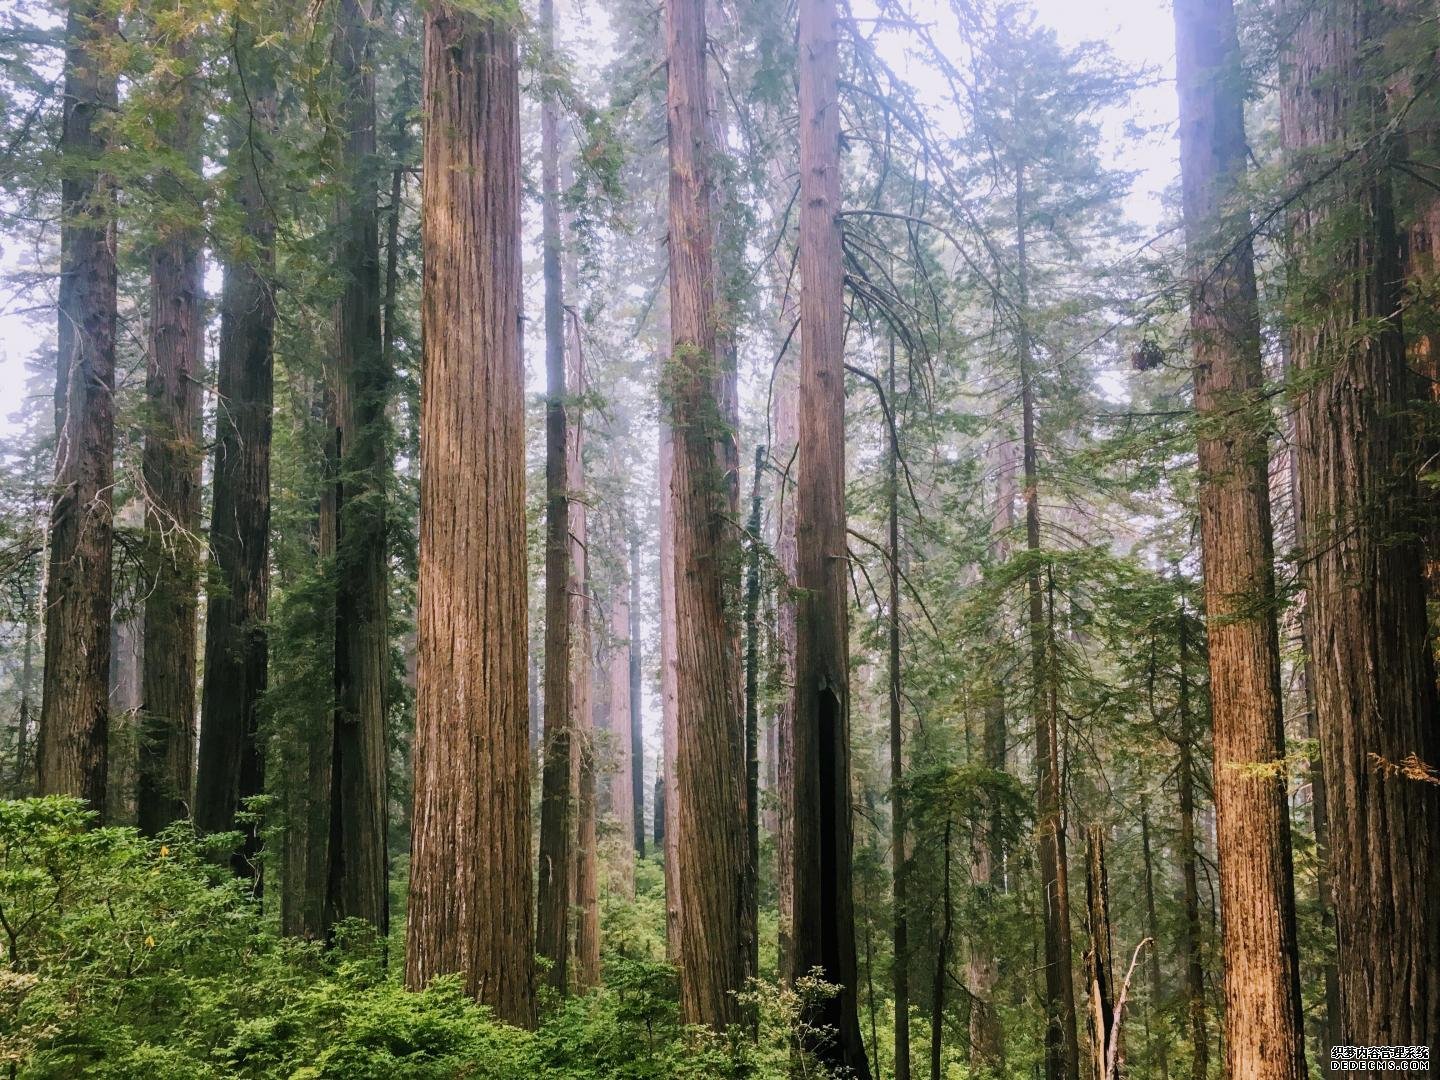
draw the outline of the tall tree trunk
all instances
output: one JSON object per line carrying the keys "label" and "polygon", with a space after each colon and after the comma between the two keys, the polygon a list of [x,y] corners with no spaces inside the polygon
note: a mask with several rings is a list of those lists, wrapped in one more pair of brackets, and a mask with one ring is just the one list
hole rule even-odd
{"label": "tall tree trunk", "polygon": [[386,501],[390,457],[386,415],[391,378],[382,338],[378,203],[376,192],[376,113],[371,0],[340,0],[335,50],[342,91],[342,168],[345,184],[336,205],[337,263],[344,285],[335,313],[336,446],[340,471],[335,493],[337,520],[335,635],[335,708],[331,778],[332,792],[326,914],[327,927],[344,918],[360,918],[387,934],[389,924],[386,675],[389,666],[387,514]]}
{"label": "tall tree trunk", "polygon": [[631,755],[632,734],[631,683],[631,660],[629,581],[625,575],[616,583],[611,600],[609,683],[609,727],[615,762],[610,781],[610,810],[624,840],[617,851],[619,879],[624,894],[629,898],[634,896],[634,864],[633,849],[628,836],[633,824],[633,771],[635,764]]}
{"label": "tall tree trunk", "polygon": [[622,752],[628,752],[632,790],[631,809],[634,853],[643,859],[646,854],[643,714],[642,653],[640,618],[640,579],[641,573],[639,535],[635,528],[627,522],[627,534],[630,567],[629,580],[628,635],[629,723],[630,745]]}
{"label": "tall tree trunk", "polygon": [[664,797],[656,800],[656,843],[662,844],[666,902],[666,926],[667,960],[678,968],[681,961],[680,901],[681,885],[678,857],[679,825],[679,800],[676,778],[677,746],[676,610],[674,544],[673,439],[670,429],[662,419],[660,431],[659,464],[660,502],[660,616],[662,727],[662,767],[656,790]]}
{"label": "tall tree trunk", "polygon": [[97,0],[74,0],[67,13],[61,155],[63,163],[55,421],[57,441],[45,606],[46,629],[38,760],[37,793],[77,795],[103,816],[106,800],[113,527],[114,383],[117,274],[114,223],[115,186],[100,166],[107,143],[103,118],[117,106],[117,84],[106,58],[110,41],[119,35],[115,16]]}
{"label": "tall tree trunk", "polygon": [[1179,790],[1180,828],[1180,856],[1182,874],[1186,964],[1185,996],[1192,1048],[1192,1080],[1207,1080],[1209,1052],[1201,939],[1195,825],[1194,729],[1189,704],[1189,631],[1188,616],[1182,599],[1178,621],[1179,669],[1178,673],[1179,755],[1177,779]]}
{"label": "tall tree trunk", "polygon": [[194,764],[201,482],[200,388],[203,371],[204,331],[203,235],[181,202],[201,173],[200,135],[193,82],[194,50],[182,36],[167,43],[171,58],[183,74],[176,80],[174,112],[163,119],[162,143],[185,164],[180,176],[168,172],[157,180],[158,193],[180,205],[177,221],[162,222],[150,256],[151,312],[146,387],[148,413],[142,461],[148,579],[143,619],[142,702],[137,793],[137,825],[151,836],[171,822],[189,817],[193,795],[192,770]]}
{"label": "tall tree trunk", "polygon": [[[582,409],[576,408],[568,448],[568,485],[573,501],[570,516],[571,539],[569,597],[572,640],[570,703],[572,742],[572,778],[576,820],[571,882],[574,913],[574,967],[571,981],[577,990],[586,991],[599,983],[598,874],[595,733],[593,709],[593,651],[588,543],[588,515],[585,500],[584,444],[585,433]],[[576,337],[567,333],[571,391],[577,401],[582,400],[587,390]]]}
{"label": "tall tree trunk", "polygon": [[1182,171],[1200,472],[1199,502],[1214,746],[1214,773],[1226,990],[1225,1039],[1227,1074],[1275,1080],[1297,1080],[1305,1071],[1284,739],[1268,469],[1268,412],[1265,406],[1258,306],[1246,208],[1236,203],[1245,179],[1248,152],[1243,123],[1243,80],[1232,0],[1175,0]]}
{"label": "tall tree trunk", "polygon": [[514,28],[503,16],[481,16],[439,1],[427,8],[423,99],[426,103],[421,222],[426,271],[422,303],[423,363],[418,675],[412,855],[406,961],[406,985],[419,988],[441,973],[464,972],[466,989],[504,1020],[524,1026],[534,1023],[533,928],[525,676],[527,621],[523,376],[519,329],[521,312],[519,70]]}
{"label": "tall tree trunk", "polygon": [[717,337],[707,102],[705,11],[701,0],[674,0],[666,6],[668,71],[670,312],[672,351],[663,383],[673,434],[672,478],[677,723],[676,774],[678,795],[682,1018],[720,1028],[740,1021],[743,1012],[734,994],[744,988],[755,921],[747,902],[748,857],[742,701],[733,665],[739,656],[737,607],[740,550],[729,523],[737,512],[736,476],[727,472],[733,453],[733,432],[729,429],[727,380]]}
{"label": "tall tree trunk", "polygon": [[1155,899],[1148,811],[1142,801],[1141,824],[1145,914],[1145,932],[1152,942],[1147,960],[1150,990],[1146,1021],[1147,1061],[1152,1070],[1157,1064],[1161,1080],[1168,1080],[1169,1075],[1167,1042],[1163,1031],[1157,1044],[1154,1038],[1163,992],[1159,945],[1160,939]]}
{"label": "tall tree trunk", "polygon": [[[970,1062],[976,1072],[999,1072],[1004,1064],[1004,1034],[995,1007],[994,996],[998,978],[994,941],[984,932],[971,936],[968,979],[972,1000],[970,1026]],[[991,559],[1000,564],[1010,555],[1010,533],[1015,525],[1016,472],[1019,466],[1019,444],[1012,438],[1006,438],[994,449],[997,466],[995,511],[991,523]],[[993,815],[983,835],[973,838],[971,876],[975,887],[992,896],[1005,890],[1004,869],[1005,852],[998,815]],[[997,678],[993,690],[995,698],[986,708],[982,753],[985,766],[999,773],[1006,770],[1007,730],[1007,705],[1004,684]]]}
{"label": "tall tree trunk", "polygon": [[1120,1055],[1113,1045],[1119,1034],[1115,1024],[1116,992],[1109,909],[1108,882],[1105,859],[1103,826],[1090,826],[1087,836],[1086,867],[1087,927],[1090,942],[1085,956],[1088,987],[1088,1013],[1093,1080],[1110,1080],[1109,1062],[1113,1059],[1119,1063]]}
{"label": "tall tree trunk", "polygon": [[[275,222],[262,179],[269,176],[269,140],[275,127],[276,95],[269,59],[249,41],[241,54],[249,110],[233,119],[227,172],[242,221],[241,252],[228,260],[222,290],[217,382],[219,401],[214,461],[210,545],[213,558],[207,600],[204,671],[195,809],[195,825],[207,832],[230,831],[241,801],[264,791],[264,754],[259,731],[259,704],[267,683],[267,628],[269,585],[270,469],[275,309],[273,289]],[[231,860],[238,874],[258,878],[258,833],[249,825],[244,846]]]}
{"label": "tall tree trunk", "polygon": [[777,855],[777,948],[782,979],[793,970],[793,904],[795,865],[793,854],[792,745],[794,737],[794,695],[787,690],[794,685],[794,671],[797,613],[795,586],[798,557],[795,528],[795,470],[798,436],[798,365],[783,358],[776,374],[776,406],[772,459],[781,475],[775,486],[775,561],[783,578],[776,589],[776,636],[775,681],[787,691],[782,693],[775,722],[776,843]]}
{"label": "tall tree trunk", "polygon": [[[1300,378],[1296,433],[1308,548],[1305,561],[1315,660],[1315,690],[1328,801],[1333,896],[1339,936],[1340,1026],[1349,1044],[1417,1045],[1440,1050],[1440,804],[1440,740],[1433,656],[1428,642],[1418,493],[1409,455],[1414,445],[1413,390],[1398,313],[1402,276],[1388,171],[1392,149],[1377,72],[1366,69],[1386,29],[1377,0],[1328,0],[1290,7],[1297,21],[1282,58],[1282,134],[1297,177],[1313,180],[1291,213],[1294,284],[1306,303],[1291,329],[1291,350]],[[1313,170],[1339,160],[1318,182]]]}
{"label": "tall tree trunk", "polygon": [[[902,721],[900,550],[898,467],[898,428],[891,431],[887,457],[888,547],[887,553],[889,594],[887,614],[890,796],[891,800],[891,859],[893,903],[892,943],[893,993],[895,1013],[894,1050],[895,1080],[910,1080],[909,965],[907,878],[907,819],[903,788],[904,772],[904,753]],[[889,343],[888,397],[892,423],[899,425],[895,391],[895,348],[893,339]]]}
{"label": "tall tree trunk", "polygon": [[[751,891],[746,900],[747,907],[758,911],[759,858],[760,854],[759,775],[759,677],[760,643],[759,608],[761,593],[761,531],[763,507],[761,482],[766,458],[766,447],[758,444],[755,451],[750,514],[748,525],[745,594],[745,727],[747,830],[749,869],[747,883]],[[749,964],[752,973],[759,973],[759,942],[757,933],[751,935]]]}
{"label": "tall tree trunk", "polygon": [[[1321,736],[1315,698],[1315,662],[1311,607],[1308,597],[1302,594],[1299,618],[1301,657],[1299,673],[1307,739],[1315,743],[1317,749],[1308,762],[1313,836],[1316,848],[1316,901],[1323,935],[1329,947],[1322,963],[1322,981],[1324,989],[1325,1020],[1316,1032],[1317,1052],[1322,1070],[1328,1072],[1332,1046],[1344,1041],[1340,1026],[1339,976],[1333,949],[1337,940],[1331,885],[1331,862],[1328,821],[1328,801],[1322,756],[1318,749]],[[1286,457],[1292,509],[1295,548],[1299,553],[1308,550],[1305,512],[1298,477],[1298,453],[1292,432]],[[1287,376],[1291,367],[1288,347],[1285,351]],[[1427,582],[1433,590],[1436,582],[1431,578]]]}
{"label": "tall tree trunk", "polygon": [[844,313],[840,167],[837,15],[834,0],[799,0],[800,301],[801,351],[799,394],[796,522],[798,587],[793,726],[790,746],[793,882],[791,978],[818,967],[841,991],[818,1007],[814,1019],[834,1034],[813,1048],[822,1059],[867,1080],[870,1072],[858,1020],[858,992],[852,885],[852,813],[850,784],[847,561],[845,488]]}
{"label": "tall tree trunk", "polygon": [[[558,117],[553,93],[548,86],[541,107],[542,243],[546,385],[545,493],[546,497],[544,729],[536,944],[539,955],[549,961],[547,983],[562,995],[568,986],[569,910],[572,816],[572,738],[570,726],[571,631],[570,624],[570,517],[563,282],[561,257]],[[546,55],[554,55],[554,0],[542,0],[538,16]]]}
{"label": "tall tree trunk", "polygon": [[1046,1080],[1079,1080],[1079,1054],[1073,978],[1062,774],[1053,684],[1058,677],[1047,620],[1041,562],[1041,523],[1038,484],[1038,448],[1036,426],[1036,388],[1028,316],[1027,212],[1024,167],[1016,167],[1016,231],[1019,277],[1019,325],[1017,329],[1022,411],[1022,469],[1026,515],[1026,547],[1031,561],[1026,575],[1037,785],[1038,862],[1044,899],[1046,1046]]}
{"label": "tall tree trunk", "polygon": [[953,929],[953,908],[951,886],[951,845],[952,821],[947,819],[944,832],[943,855],[942,926],[937,948],[931,998],[930,1035],[930,1080],[943,1080],[943,1040],[945,997],[949,954]]}

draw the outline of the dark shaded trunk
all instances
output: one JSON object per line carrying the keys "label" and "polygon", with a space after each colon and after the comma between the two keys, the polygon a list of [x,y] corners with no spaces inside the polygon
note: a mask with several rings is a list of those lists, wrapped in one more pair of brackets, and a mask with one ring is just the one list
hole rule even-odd
{"label": "dark shaded trunk", "polygon": [[[895,1080],[910,1080],[909,965],[907,879],[907,824],[904,791],[904,755],[902,721],[900,549],[897,429],[891,431],[886,464],[888,523],[887,561],[889,594],[887,616],[889,734],[889,780],[891,804],[891,857],[893,914],[892,933],[893,959],[892,985],[895,1014],[894,1048]],[[892,338],[889,346],[888,393],[892,422],[899,425],[895,392],[895,346]]]}
{"label": "dark shaded trunk", "polygon": [[850,779],[846,509],[845,503],[844,292],[840,214],[841,187],[837,14],[834,0],[799,0],[799,197],[800,351],[796,525],[798,600],[790,763],[793,888],[791,978],[817,968],[841,990],[818,1007],[812,1020],[833,1031],[833,1036],[814,1049],[822,1059],[865,1080],[871,1075],[858,1021],[857,966],[852,887],[852,815]]}
{"label": "dark shaded trunk", "polygon": [[55,404],[56,459],[46,581],[44,657],[37,774],[37,793],[79,796],[103,817],[105,813],[109,725],[109,679],[112,588],[115,341],[117,281],[113,181],[100,169],[107,144],[104,118],[116,108],[117,88],[106,52],[119,33],[115,17],[102,2],[77,0],[69,5],[65,36],[63,124],[61,135],[61,240]]}
{"label": "dark shaded trunk", "polygon": [[634,852],[641,858],[646,856],[645,817],[644,746],[642,708],[643,704],[642,665],[643,653],[640,632],[640,577],[641,571],[639,537],[632,527],[628,537],[630,569],[628,674],[629,683],[630,739],[628,750],[630,760],[632,792],[631,808]]}
{"label": "dark shaded trunk", "polygon": [[1026,515],[1026,546],[1030,561],[1026,576],[1035,751],[1037,770],[1037,829],[1039,836],[1039,867],[1044,898],[1043,911],[1045,956],[1046,1080],[1079,1080],[1079,1053],[1073,977],[1062,775],[1054,685],[1059,676],[1053,651],[1053,636],[1048,625],[1041,561],[1041,523],[1038,484],[1037,402],[1028,317],[1028,267],[1026,253],[1027,214],[1024,167],[1016,168],[1016,230],[1019,276],[1019,325],[1017,329],[1022,411],[1022,469]]}
{"label": "dark shaded trunk", "polygon": [[1194,730],[1189,701],[1189,632],[1188,617],[1182,600],[1178,622],[1179,669],[1178,673],[1179,757],[1177,777],[1179,792],[1180,826],[1179,857],[1181,863],[1185,936],[1184,947],[1186,962],[1185,1001],[1192,1048],[1192,1080],[1207,1080],[1209,1055],[1198,887],[1194,792],[1196,781],[1194,766]]}
{"label": "dark shaded trunk", "polygon": [[340,471],[335,487],[336,519],[335,691],[329,857],[325,919],[327,927],[344,918],[364,919],[385,935],[389,926],[386,683],[389,656],[386,492],[390,465],[386,414],[391,381],[382,334],[374,74],[370,0],[340,0],[335,51],[342,92],[342,169],[345,186],[336,206],[337,264],[344,286],[335,314],[336,447]]}
{"label": "dark shaded trunk", "polygon": [[1332,891],[1338,935],[1340,1029],[1349,1045],[1421,1045],[1440,1055],[1440,786],[1434,782],[1440,755],[1435,673],[1426,620],[1421,515],[1411,454],[1415,445],[1414,388],[1399,319],[1403,273],[1390,187],[1391,145],[1380,71],[1368,68],[1388,29],[1389,15],[1376,0],[1330,0],[1288,7],[1297,21],[1282,56],[1281,129],[1295,177],[1313,180],[1292,211],[1292,284],[1305,302],[1291,329],[1291,352],[1299,378],[1295,443],[1307,541],[1304,564],[1314,659],[1314,687],[1328,803]]}
{"label": "dark shaded trunk", "polygon": [[[748,547],[745,590],[745,725],[747,833],[750,866],[747,883],[751,894],[746,898],[747,907],[757,911],[760,849],[759,828],[759,668],[760,646],[759,606],[761,591],[760,572],[761,568],[762,478],[766,453],[764,445],[757,445],[754,457],[754,471],[747,541]],[[758,933],[751,936],[749,964],[752,973],[759,973]]]}
{"label": "dark shaded trunk", "polygon": [[1268,473],[1268,452],[1258,303],[1249,236],[1250,214],[1236,202],[1244,183],[1248,154],[1243,123],[1243,80],[1232,0],[1176,0],[1175,11],[1182,172],[1200,473],[1199,503],[1214,747],[1214,775],[1226,993],[1225,1038],[1227,1075],[1296,1080],[1305,1073],[1288,802],[1283,762],[1285,752]]}
{"label": "dark shaded trunk", "polygon": [[942,923],[935,961],[931,1000],[930,1031],[930,1080],[943,1080],[943,1042],[948,958],[950,953],[953,928],[953,907],[951,887],[951,844],[952,822],[947,820],[944,833],[943,854]]}
{"label": "dark shaded trunk", "polygon": [[[229,181],[241,218],[243,252],[228,258],[222,292],[217,381],[219,401],[215,449],[210,543],[212,556],[207,599],[204,675],[195,810],[196,825],[208,833],[233,830],[243,800],[264,791],[264,752],[260,739],[259,705],[267,683],[267,628],[269,585],[270,467],[275,309],[273,290],[275,223],[261,180],[269,173],[269,139],[275,127],[276,96],[268,60],[249,46],[242,52],[250,115],[235,118],[230,140]],[[258,878],[259,835],[253,825],[246,825],[243,848],[231,860],[238,874]]]}
{"label": "dark shaded trunk", "polygon": [[[193,796],[202,458],[200,389],[203,374],[204,326],[203,235],[182,209],[178,216],[187,223],[162,222],[150,256],[151,303],[146,382],[147,416],[142,462],[145,495],[144,526],[148,589],[144,605],[141,692],[142,713],[138,743],[137,824],[142,832],[153,835],[171,822],[189,817]],[[168,44],[169,55],[184,75],[176,79],[174,113],[157,119],[165,147],[185,166],[179,176],[168,171],[156,180],[159,195],[179,205],[200,177],[202,167],[191,45],[179,37]]]}
{"label": "dark shaded trunk", "polygon": [[[560,221],[558,121],[552,87],[546,87],[541,112],[542,232],[546,390],[545,496],[546,501],[544,697],[543,759],[536,939],[537,953],[550,964],[545,980],[554,989],[564,994],[568,980],[570,877],[572,818],[572,736],[570,724],[571,632],[568,590],[570,582],[570,507],[568,473],[564,308]],[[542,0],[538,16],[546,54],[554,52],[554,10],[552,0]]]}
{"label": "dark shaded trunk", "polygon": [[1113,959],[1104,833],[1101,826],[1091,826],[1087,834],[1086,857],[1086,883],[1088,947],[1085,955],[1091,1056],[1091,1074],[1094,1080],[1108,1080],[1113,1071],[1110,1067],[1112,1059],[1119,1067],[1120,1053],[1115,1044],[1120,1032],[1115,1023],[1117,986]]}
{"label": "dark shaded trunk", "polygon": [[730,524],[737,512],[736,476],[729,468],[734,452],[727,407],[732,398],[717,335],[709,128],[707,118],[705,11],[701,0],[674,0],[666,6],[668,91],[670,311],[672,349],[661,387],[672,429],[671,493],[675,625],[679,896],[681,947],[681,1015],[687,1022],[722,1027],[741,1021],[743,1010],[735,998],[748,976],[755,916],[749,905],[743,706],[734,673],[739,654],[739,598],[740,550]]}
{"label": "dark shaded trunk", "polygon": [[425,272],[422,306],[423,362],[418,674],[411,868],[405,982],[417,989],[438,975],[463,971],[466,989],[505,1022],[534,1024],[530,795],[525,681],[527,633],[523,370],[519,332],[521,311],[519,67],[514,28],[502,19],[435,2],[426,11],[423,101],[427,102],[422,180],[422,232]]}
{"label": "dark shaded trunk", "polygon": [[1141,829],[1143,866],[1145,932],[1152,942],[1147,960],[1150,991],[1146,1019],[1146,1046],[1148,1063],[1153,1070],[1157,1065],[1161,1080],[1169,1080],[1168,1045],[1163,1033],[1157,1044],[1154,1038],[1163,996],[1163,987],[1159,944],[1160,940],[1155,900],[1148,812],[1142,802]]}
{"label": "dark shaded trunk", "polygon": [[676,612],[674,544],[674,514],[672,484],[673,462],[673,440],[669,427],[661,420],[658,464],[660,493],[660,606],[662,737],[661,800],[657,801],[656,814],[657,843],[662,843],[666,902],[666,941],[668,962],[679,967],[681,954],[680,909],[681,881],[678,861],[679,803],[676,779],[677,742]]}

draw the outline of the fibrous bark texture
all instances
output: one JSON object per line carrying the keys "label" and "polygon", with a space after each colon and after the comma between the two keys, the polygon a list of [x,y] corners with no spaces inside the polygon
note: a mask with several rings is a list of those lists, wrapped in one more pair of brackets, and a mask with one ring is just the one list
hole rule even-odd
{"label": "fibrous bark texture", "polygon": [[[137,825],[151,836],[170,822],[189,817],[193,793],[201,484],[200,403],[204,342],[203,236],[187,206],[176,220],[160,221],[150,256],[151,301],[146,386],[148,412],[142,461],[148,582],[144,614],[137,804]],[[173,62],[187,75],[177,80],[173,112],[157,119],[164,144],[185,166],[178,175],[168,170],[157,181],[158,190],[178,204],[201,173],[199,128],[193,84],[193,49],[182,37],[168,43]]]}
{"label": "fibrous bark texture", "polygon": [[735,450],[726,407],[730,399],[717,337],[709,125],[707,119],[705,11],[702,0],[674,0],[666,6],[668,91],[670,310],[672,348],[663,382],[673,440],[670,483],[675,621],[679,897],[681,950],[681,1014],[686,1021],[723,1028],[743,1018],[735,993],[744,989],[755,921],[749,904],[744,739],[737,661],[740,551],[730,524],[737,510],[736,476],[728,472]]}
{"label": "fibrous bark texture", "polygon": [[1291,328],[1291,349],[1299,380],[1296,432],[1298,468],[1308,545],[1304,562],[1313,636],[1315,687],[1328,806],[1343,1036],[1357,1045],[1420,1045],[1440,1054],[1440,801],[1434,777],[1440,755],[1434,664],[1428,641],[1415,472],[1407,459],[1414,445],[1413,378],[1407,367],[1399,310],[1402,275],[1388,172],[1392,148],[1384,127],[1383,86],[1366,66],[1384,32],[1382,6],[1375,0],[1329,0],[1288,6],[1296,22],[1282,55],[1282,132],[1296,182],[1308,182],[1291,215],[1293,283],[1304,301]]}
{"label": "fibrous bark texture", "polygon": [[1228,1075],[1295,1080],[1305,1072],[1284,740],[1268,467],[1268,412],[1265,405],[1258,306],[1247,211],[1238,201],[1247,165],[1239,49],[1231,0],[1179,0],[1174,4],[1182,170],[1200,475],[1199,501],[1214,744],[1214,777],[1225,968],[1225,1044]]}
{"label": "fibrous bark texture", "polygon": [[37,776],[38,793],[77,795],[103,816],[105,812],[112,587],[114,414],[113,409],[117,278],[114,225],[114,188],[100,161],[107,144],[103,118],[116,107],[116,79],[103,58],[107,41],[119,34],[114,15],[96,0],[77,0],[69,6],[65,37],[61,213],[61,272],[59,281],[55,405],[56,456],[45,602],[45,642]]}
{"label": "fibrous bark texture", "polygon": [[502,19],[436,2],[427,9],[422,94],[426,104],[422,194],[424,376],[422,388],[418,678],[406,982],[420,988],[440,973],[463,972],[468,991],[511,1024],[533,1024],[533,931],[526,682],[527,633],[523,375],[519,328],[521,310],[519,68],[514,29]]}
{"label": "fibrous bark texture", "polygon": [[[222,292],[217,381],[218,399],[210,541],[212,562],[207,600],[204,676],[195,811],[195,823],[205,831],[230,831],[242,800],[263,791],[264,756],[259,733],[259,703],[267,684],[268,563],[275,306],[273,292],[275,221],[261,179],[268,171],[266,141],[274,129],[276,98],[268,63],[251,47],[242,54],[251,105],[250,115],[234,118],[230,138],[229,180],[241,215],[244,251],[228,258]],[[237,872],[252,877],[259,873],[253,857],[260,841],[252,829],[233,861]]]}
{"label": "fibrous bark texture", "polygon": [[833,0],[800,0],[799,9],[800,277],[801,366],[799,392],[796,526],[798,599],[792,736],[790,743],[793,885],[791,978],[819,967],[842,990],[819,1007],[815,1019],[835,1034],[816,1050],[827,1061],[865,1079],[871,1075],[858,1021],[858,969],[854,934],[849,726],[847,559],[845,493],[844,310],[840,196],[837,12]]}

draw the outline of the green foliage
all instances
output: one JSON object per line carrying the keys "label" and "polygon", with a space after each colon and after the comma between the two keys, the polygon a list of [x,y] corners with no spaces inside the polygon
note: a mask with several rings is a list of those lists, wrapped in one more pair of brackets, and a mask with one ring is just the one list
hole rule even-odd
{"label": "green foliage", "polygon": [[758,1038],[687,1029],[679,1021],[675,971],[658,955],[627,956],[613,947],[634,948],[648,916],[650,946],[663,922],[663,904],[652,904],[653,873],[631,915],[615,903],[607,916],[606,984],[589,995],[550,1002],[538,1032],[503,1025],[463,993],[458,977],[439,978],[418,994],[403,988],[365,927],[341,926],[333,948],[277,937],[249,892],[209,852],[229,848],[225,836],[203,846],[182,826],[153,841],[127,828],[99,828],[77,801],[52,797],[0,803],[0,921],[7,963],[0,977],[0,1066],[10,1065],[17,1080],[77,1080],[88,1077],[183,1080],[237,1077],[276,1080],[642,1080],[747,1078],[824,1077],[813,1064],[791,1054],[807,1003],[835,991],[816,979],[801,980],[794,991],[756,982],[746,997],[759,1017]]}

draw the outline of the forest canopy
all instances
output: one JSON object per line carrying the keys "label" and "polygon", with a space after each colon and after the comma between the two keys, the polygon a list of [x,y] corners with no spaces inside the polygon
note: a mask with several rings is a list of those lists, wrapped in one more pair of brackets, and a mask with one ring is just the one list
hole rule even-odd
{"label": "forest canopy", "polygon": [[1418,0],[659,0],[2,0],[0,26],[0,448],[0,1064],[10,1077],[907,1080],[1278,1080],[1427,1069],[1440,1048],[1440,516],[1435,463],[1440,451],[1440,10]]}

